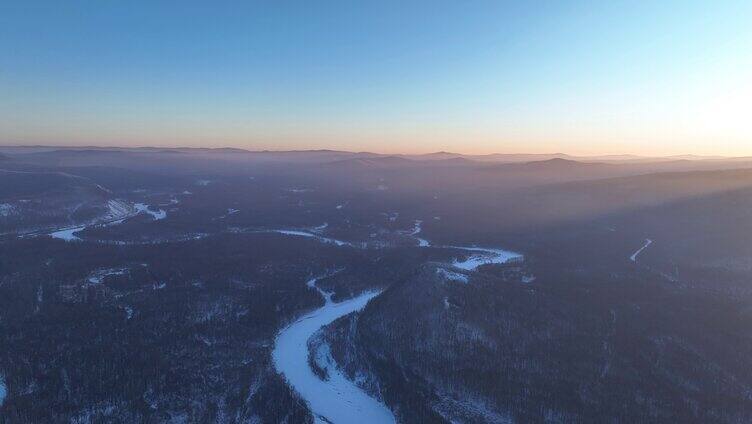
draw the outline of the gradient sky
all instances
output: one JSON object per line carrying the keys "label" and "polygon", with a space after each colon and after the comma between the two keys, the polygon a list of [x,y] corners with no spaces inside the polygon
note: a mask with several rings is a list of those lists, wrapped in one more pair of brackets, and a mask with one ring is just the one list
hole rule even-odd
{"label": "gradient sky", "polygon": [[91,145],[227,146],[277,150],[322,148],[412,153],[445,150],[467,153],[530,152],[752,155],[752,3],[748,1],[450,1],[271,1],[267,2],[179,1],[67,1],[0,0],[0,144]]}

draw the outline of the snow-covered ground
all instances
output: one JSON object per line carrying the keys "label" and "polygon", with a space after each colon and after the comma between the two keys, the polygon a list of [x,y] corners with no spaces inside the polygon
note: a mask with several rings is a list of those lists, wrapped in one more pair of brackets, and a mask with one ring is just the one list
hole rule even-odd
{"label": "snow-covered ground", "polygon": [[396,222],[396,221],[399,217],[399,212],[382,212],[381,215],[385,217],[389,222]]}
{"label": "snow-covered ground", "polygon": [[114,199],[112,199],[107,201],[108,213],[105,217],[105,219],[122,219],[126,217],[132,213],[133,209],[125,201]]}
{"label": "snow-covered ground", "polygon": [[122,275],[128,272],[128,268],[112,268],[110,269],[99,269],[94,271],[89,275],[87,279],[90,283],[95,284],[101,284],[105,277],[112,275]]}
{"label": "snow-covered ground", "polygon": [[67,241],[80,241],[81,239],[73,234],[83,230],[87,227],[82,226],[81,227],[69,228],[56,231],[48,234],[54,238],[61,239]]}
{"label": "snow-covered ground", "polygon": [[229,208],[228,208],[225,214],[213,219],[220,219],[218,220],[224,219],[241,211],[239,209]]}
{"label": "snow-covered ground", "polygon": [[6,217],[17,213],[17,208],[13,205],[9,203],[0,203],[0,217]]}
{"label": "snow-covered ground", "polygon": [[419,243],[419,247],[429,247],[431,243],[427,240],[419,237],[418,236],[422,231],[422,221],[420,220],[416,220],[411,234],[418,242]]}
{"label": "snow-covered ground", "polygon": [[451,281],[455,281],[467,284],[469,280],[467,275],[452,271],[441,268],[437,268],[436,273],[441,277],[446,280]]}
{"label": "snow-covered ground", "polygon": [[322,232],[328,228],[328,224],[329,223],[325,222],[324,223],[318,226],[311,229],[312,232],[317,233],[317,234]]}
{"label": "snow-covered ground", "polygon": [[152,216],[156,220],[160,220],[166,218],[167,215],[165,210],[160,209],[157,211],[153,211],[149,209],[148,205],[141,203],[136,203],[134,206],[139,213],[143,212],[148,214]]}
{"label": "snow-covered ground", "polygon": [[630,259],[632,262],[636,262],[638,255],[649,246],[654,242],[650,239],[646,239],[644,245],[639,249],[631,255]]}
{"label": "snow-covered ground", "polygon": [[329,367],[327,381],[320,379],[311,369],[308,364],[308,341],[316,331],[340,317],[362,309],[373,298],[380,292],[369,292],[339,303],[333,303],[329,294],[316,287],[316,278],[308,282],[309,287],[315,287],[327,300],[324,306],[305,315],[284,329],[278,334],[272,354],[274,365],[278,372],[284,375],[291,387],[305,399],[314,415],[316,423],[330,423],[339,424],[360,423],[365,424],[394,423],[395,420],[390,410],[383,404],[370,396],[345,377],[336,367]]}

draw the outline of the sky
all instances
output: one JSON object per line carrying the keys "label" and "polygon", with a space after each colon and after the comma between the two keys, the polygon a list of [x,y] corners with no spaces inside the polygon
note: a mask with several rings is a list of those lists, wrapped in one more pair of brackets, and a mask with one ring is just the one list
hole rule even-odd
{"label": "sky", "polygon": [[0,0],[0,145],[191,146],[281,150],[300,149],[333,149],[395,153],[446,151],[469,153],[673,154],[752,155],[752,3],[748,1],[422,1],[116,1],[66,1]]}

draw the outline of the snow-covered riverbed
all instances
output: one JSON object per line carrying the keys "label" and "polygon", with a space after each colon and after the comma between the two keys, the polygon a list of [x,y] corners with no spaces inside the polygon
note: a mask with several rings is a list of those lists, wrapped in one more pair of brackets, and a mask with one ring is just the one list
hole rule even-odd
{"label": "snow-covered riverbed", "polygon": [[654,242],[650,239],[646,239],[644,245],[639,249],[631,255],[630,259],[632,262],[636,262],[637,258],[641,252],[648,247]]}
{"label": "snow-covered riverbed", "polygon": [[463,250],[469,252],[469,254],[467,258],[461,261],[460,260],[456,260],[451,264],[458,268],[470,271],[477,269],[480,265],[495,264],[502,264],[514,260],[518,260],[524,258],[521,254],[501,249],[470,247],[451,246],[450,248]]}
{"label": "snow-covered riverbed", "polygon": [[0,406],[2,406],[4,402],[7,392],[5,384],[4,378],[1,374],[0,377]]}
{"label": "snow-covered riverbed", "polygon": [[360,423],[364,424],[395,423],[393,415],[386,406],[370,396],[345,377],[340,371],[333,367],[329,369],[329,378],[325,381],[319,378],[310,368],[308,362],[308,340],[322,327],[341,317],[361,309],[380,292],[369,292],[343,302],[335,303],[331,301],[331,295],[317,288],[314,280],[309,281],[309,286],[316,288],[324,297],[326,301],[324,306],[305,315],[284,329],[278,334],[272,355],[275,368],[284,375],[291,387],[307,401],[317,423],[330,423],[339,424]]}
{"label": "snow-covered riverbed", "polygon": [[428,240],[418,237],[422,230],[422,221],[416,219],[414,227],[410,235],[418,241],[419,247],[434,247],[455,249],[465,251],[469,253],[467,257],[463,260],[459,260],[455,259],[452,263],[453,266],[464,270],[473,271],[482,265],[493,264],[502,264],[514,260],[519,260],[523,259],[523,255],[515,252],[494,248],[471,247],[459,246],[433,246]]}
{"label": "snow-covered riverbed", "polygon": [[52,232],[53,233],[48,234],[53,238],[61,239],[67,241],[80,241],[81,239],[74,234],[83,230],[87,227],[84,226],[79,227],[64,229]]}
{"label": "snow-covered riverbed", "polygon": [[313,238],[323,243],[332,244],[339,246],[343,246],[358,247],[353,243],[349,242],[331,238],[320,235],[310,231],[300,230],[286,230],[275,229],[271,230],[261,230],[257,232],[265,232],[276,233],[285,235],[289,236],[302,237]]}

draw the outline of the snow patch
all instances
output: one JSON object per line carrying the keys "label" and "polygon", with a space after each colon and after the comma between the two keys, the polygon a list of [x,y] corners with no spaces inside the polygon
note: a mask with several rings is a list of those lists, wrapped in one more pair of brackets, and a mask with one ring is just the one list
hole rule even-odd
{"label": "snow patch", "polygon": [[528,284],[534,282],[536,279],[536,277],[532,275],[523,275],[521,281],[523,282],[521,283]]}
{"label": "snow patch", "polygon": [[136,203],[134,206],[138,213],[146,213],[152,216],[156,220],[160,220],[166,218],[167,214],[165,211],[161,209],[157,211],[152,211],[146,204],[142,203]]}
{"label": "snow patch", "polygon": [[390,212],[380,214],[386,217],[388,221],[393,222],[394,222],[398,219],[399,215],[399,212]]}
{"label": "snow patch", "polygon": [[312,228],[312,231],[318,233],[324,231],[327,227],[328,229],[328,223],[324,222],[323,224],[316,227]]}
{"label": "snow patch", "polygon": [[96,187],[103,191],[105,191],[107,193],[112,193],[112,191],[106,188],[99,184],[96,184]]}
{"label": "snow patch", "polygon": [[[329,345],[322,341],[315,346],[309,346],[309,349],[314,349],[313,359],[315,363],[320,369],[324,371],[326,377],[322,380],[328,380],[329,378],[330,368],[336,367],[336,363],[333,358],[331,354],[331,349]],[[312,336],[313,337],[310,341],[316,340],[316,336]]]}
{"label": "snow patch", "polygon": [[60,239],[66,241],[81,241],[82,239],[74,235],[74,234],[83,230],[87,227],[82,226],[80,227],[70,228],[56,231],[48,234],[53,238]]}
{"label": "snow patch", "polygon": [[292,230],[270,230],[271,232],[275,232],[280,234],[293,236],[310,237],[317,237],[315,234],[304,231]]}
{"label": "snow patch", "polygon": [[431,243],[427,240],[416,236],[422,232],[422,220],[416,220],[412,231],[411,234],[418,242],[419,247],[429,247]]}
{"label": "snow patch", "polygon": [[90,274],[87,279],[90,283],[95,284],[101,284],[105,277],[112,275],[122,275],[128,272],[128,268],[111,268],[109,269],[102,269],[96,270]]}
{"label": "snow patch", "polygon": [[239,209],[229,208],[228,208],[226,212],[226,214],[220,216],[214,219],[224,219],[231,215],[232,215],[237,213],[241,211]]}
{"label": "snow patch", "polygon": [[436,273],[446,281],[455,281],[460,282],[466,284],[469,282],[468,276],[457,272],[451,271],[441,268],[437,268]]}
{"label": "snow patch", "polygon": [[121,200],[112,199],[107,201],[107,205],[108,211],[107,218],[111,219],[115,219],[127,216],[132,212],[132,208],[125,202]]}
{"label": "snow patch", "polygon": [[307,281],[306,286],[310,288],[318,289],[321,290],[316,286],[316,282],[322,277],[316,277]]}
{"label": "snow patch", "polygon": [[17,214],[18,212],[16,207],[9,203],[0,203],[0,217],[8,217],[8,216]]}

